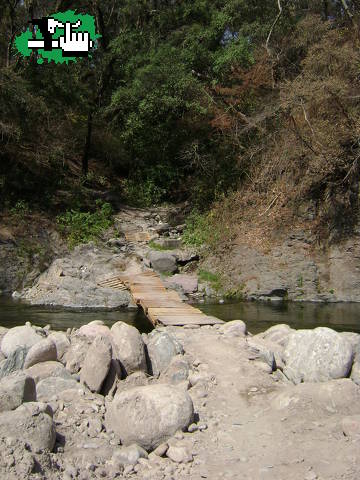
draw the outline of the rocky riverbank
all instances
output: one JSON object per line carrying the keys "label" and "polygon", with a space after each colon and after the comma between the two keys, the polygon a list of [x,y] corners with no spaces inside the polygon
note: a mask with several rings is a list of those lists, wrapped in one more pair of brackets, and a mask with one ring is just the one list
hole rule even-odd
{"label": "rocky riverbank", "polygon": [[147,335],[120,321],[109,329],[99,320],[77,329],[61,333],[30,325],[1,330],[0,397],[0,477],[10,479],[98,479],[103,478],[166,479],[237,478],[260,479],[359,479],[360,403],[360,334],[339,333],[327,328],[296,331],[285,325],[276,326],[253,337],[241,321],[230,322],[222,326],[194,328],[159,328]]}

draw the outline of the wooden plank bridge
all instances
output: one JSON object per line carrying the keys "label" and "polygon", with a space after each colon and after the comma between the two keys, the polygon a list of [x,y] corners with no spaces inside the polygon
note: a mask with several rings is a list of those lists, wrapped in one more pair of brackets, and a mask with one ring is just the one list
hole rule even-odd
{"label": "wooden plank bridge", "polygon": [[154,325],[174,326],[197,325],[211,325],[224,323],[223,321],[211,316],[206,315],[200,310],[184,302],[176,291],[166,289],[159,275],[150,270],[145,272],[131,275],[123,275],[110,278],[99,283],[99,286],[123,290],[128,288],[135,304],[142,307],[145,314]]}

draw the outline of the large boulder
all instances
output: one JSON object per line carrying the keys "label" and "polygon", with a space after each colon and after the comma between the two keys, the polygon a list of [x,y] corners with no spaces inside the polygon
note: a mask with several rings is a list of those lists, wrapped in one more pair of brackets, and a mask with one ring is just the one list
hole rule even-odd
{"label": "large boulder", "polygon": [[247,328],[245,323],[241,320],[235,320],[228,322],[221,326],[220,331],[222,333],[226,336],[233,337],[245,337],[247,333]]}
{"label": "large boulder", "polygon": [[48,377],[61,377],[67,379],[73,380],[73,379],[69,371],[65,369],[62,363],[53,361],[38,363],[27,369],[23,371],[33,378],[36,384]]}
{"label": "large boulder", "polygon": [[44,339],[43,337],[37,334],[34,329],[29,326],[18,326],[20,327],[15,327],[9,330],[2,339],[1,348],[2,351],[7,358],[9,356],[13,353],[20,347],[25,347],[29,349],[34,345]]}
{"label": "large boulder", "polygon": [[85,359],[86,354],[92,342],[91,338],[81,335],[77,334],[73,335],[71,339],[71,344],[64,357],[64,361],[67,369],[72,373],[78,373],[80,370]]}
{"label": "large boulder", "polygon": [[290,335],[295,332],[289,325],[285,324],[278,324],[271,327],[264,332],[258,335],[261,338],[278,344],[284,347],[286,346],[288,340]]}
{"label": "large boulder", "polygon": [[360,386],[360,363],[357,358],[357,360],[353,364],[350,377],[352,381],[356,384]]}
{"label": "large boulder", "polygon": [[87,337],[91,337],[89,338],[94,339],[99,335],[106,336],[110,338],[111,338],[111,332],[109,328],[100,321],[93,321],[88,324],[84,325],[79,329],[78,333]]}
{"label": "large boulder", "polygon": [[20,440],[26,442],[34,453],[45,450],[52,451],[55,445],[56,435],[55,429],[52,418],[46,411],[39,411],[36,407],[37,404],[34,404],[34,411],[28,408],[21,406],[14,411],[6,412],[0,414],[0,437],[5,437],[11,439]]}
{"label": "large boulder", "polygon": [[25,402],[36,402],[36,388],[34,379],[22,372],[17,372],[0,380],[0,412],[14,410]]}
{"label": "large boulder", "polygon": [[148,257],[150,262],[150,266],[156,271],[160,273],[173,273],[177,271],[177,266],[176,255],[168,252],[150,251]]}
{"label": "large boulder", "polygon": [[113,400],[108,406],[105,419],[107,430],[113,430],[120,438],[123,445],[130,445],[136,443],[149,452],[171,437],[179,430],[184,430],[192,423],[194,411],[192,401],[188,393],[174,386],[166,385],[150,385],[152,386],[137,387],[124,392],[118,392]]}
{"label": "large boulder", "polygon": [[56,361],[57,357],[57,352],[55,343],[51,340],[45,339],[32,346],[27,354],[24,365],[25,369],[30,367],[38,363],[49,361]]}
{"label": "large boulder", "polygon": [[105,379],[108,374],[112,357],[112,347],[109,338],[101,335],[95,338],[86,355],[80,374],[80,381],[84,384],[93,392],[100,392]]}
{"label": "large boulder", "polygon": [[351,344],[338,333],[326,327],[319,327],[313,330],[300,330],[290,335],[283,357],[285,364],[284,375],[295,383],[306,382],[321,382],[333,379],[343,378],[348,376],[350,372],[353,360],[353,350]]}
{"label": "large boulder", "polygon": [[197,276],[185,274],[177,274],[173,276],[166,279],[164,283],[169,287],[174,289],[180,288],[181,291],[186,294],[190,294],[196,292],[198,289],[198,280]]}
{"label": "large boulder", "polygon": [[160,379],[161,383],[180,384],[188,379],[190,371],[190,366],[186,359],[181,355],[177,355],[171,359],[171,361],[169,365],[164,372],[160,375]]}
{"label": "large boulder", "polygon": [[52,332],[47,338],[53,342],[55,344],[57,353],[57,360],[62,362],[64,361],[64,357],[67,351],[70,347],[70,342],[67,336],[64,332]]}
{"label": "large boulder", "polygon": [[166,332],[154,330],[148,335],[147,348],[150,364],[150,373],[156,377],[168,367],[173,357],[184,352],[183,348],[179,341],[172,335]]}
{"label": "large boulder", "polygon": [[51,401],[55,397],[61,393],[62,391],[81,388],[76,380],[59,377],[49,377],[42,380],[37,384],[37,397],[39,401],[46,402]]}
{"label": "large boulder", "polygon": [[136,328],[123,322],[116,322],[111,328],[111,330],[114,348],[114,356],[119,360],[124,371],[128,375],[138,370],[146,372],[147,370],[144,342],[140,333]]}
{"label": "large boulder", "polygon": [[15,372],[23,369],[25,362],[26,357],[29,349],[25,347],[18,347],[15,351],[10,354],[7,359],[2,362],[0,366],[0,378],[5,377]]}

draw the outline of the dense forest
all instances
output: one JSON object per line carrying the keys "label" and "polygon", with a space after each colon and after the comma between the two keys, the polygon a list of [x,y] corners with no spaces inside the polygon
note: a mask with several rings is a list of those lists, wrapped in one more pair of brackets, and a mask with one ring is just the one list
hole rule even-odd
{"label": "dense forest", "polygon": [[[360,2],[347,0],[130,0],[80,1],[0,0],[0,207],[3,212],[16,208],[60,213],[72,208],[91,209],[95,199],[105,194],[117,196],[127,203],[142,206],[187,200],[194,211],[203,212],[213,208],[212,216],[219,222],[236,223],[257,211],[275,212],[270,221],[283,223],[302,209],[312,209],[318,234],[335,237],[353,224],[357,217],[360,149],[360,67],[358,18]],[[37,63],[35,57],[23,58],[16,52],[15,37],[28,28],[30,20],[70,9],[93,15],[100,38],[92,55],[69,64]]]}

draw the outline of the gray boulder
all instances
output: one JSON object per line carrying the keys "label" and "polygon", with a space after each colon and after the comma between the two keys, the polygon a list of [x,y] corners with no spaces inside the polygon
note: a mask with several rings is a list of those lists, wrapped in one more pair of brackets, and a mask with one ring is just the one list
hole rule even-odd
{"label": "gray boulder", "polygon": [[258,335],[263,339],[270,341],[278,344],[285,347],[289,337],[294,331],[289,325],[285,324],[279,324],[271,327],[264,332]]}
{"label": "gray boulder", "polygon": [[355,359],[359,358],[360,348],[360,334],[353,332],[340,332],[340,335],[350,343],[352,347],[354,356]]}
{"label": "gray boulder", "polygon": [[182,355],[175,355],[171,360],[170,364],[166,369],[160,376],[160,380],[162,383],[179,384],[187,380],[189,376],[190,368],[189,364]]}
{"label": "gray boulder", "polygon": [[30,411],[22,406],[13,411],[1,413],[0,416],[0,437],[5,437],[11,439],[25,441],[34,453],[46,450],[52,451],[54,447],[56,438],[56,433],[52,418],[48,413],[42,411],[38,412],[36,410]]}
{"label": "gray boulder", "polygon": [[177,271],[176,255],[168,252],[150,251],[148,257],[150,262],[150,266],[156,271],[160,273],[173,273]]}
{"label": "gray boulder", "polygon": [[108,374],[112,357],[112,347],[110,341],[107,337],[100,335],[95,338],[86,355],[80,374],[80,381],[84,384],[93,392],[100,392],[105,379]]}
{"label": "gray boulder", "polygon": [[73,379],[68,379],[60,377],[49,377],[42,380],[37,384],[37,397],[39,401],[45,402],[49,401],[55,397],[60,393],[65,390],[77,389],[80,387],[77,381]]}
{"label": "gray boulder", "polygon": [[31,347],[27,354],[24,365],[25,369],[30,367],[38,363],[49,361],[56,361],[57,357],[57,352],[55,343],[51,340],[47,339],[44,339]]}
{"label": "gray boulder", "polygon": [[152,375],[157,376],[169,366],[173,357],[179,354],[183,354],[184,352],[183,348],[179,341],[172,335],[168,333],[156,330],[154,330],[148,335],[147,348],[148,355],[150,363],[151,373]]}
{"label": "gray boulder", "polygon": [[139,458],[148,458],[147,452],[143,448],[136,444],[132,444],[132,445],[125,447],[120,448],[116,450],[113,454],[112,459],[112,463],[117,466],[132,465],[137,465]]}
{"label": "gray boulder", "polygon": [[306,382],[321,382],[333,379],[343,378],[348,376],[350,372],[353,360],[353,351],[350,343],[339,334],[331,329],[324,327],[320,327],[313,330],[300,330],[290,335],[288,343],[284,351],[283,357],[285,364],[284,375],[295,383]]}
{"label": "gray boulder", "polygon": [[350,377],[351,379],[355,384],[360,386],[360,363],[359,361],[355,361],[353,364]]}
{"label": "gray boulder", "polygon": [[65,367],[60,362],[51,361],[47,362],[39,363],[23,371],[33,378],[36,384],[48,377],[61,377],[67,379],[73,379],[69,371],[65,369]]}
{"label": "gray boulder", "polygon": [[246,336],[247,332],[247,328],[245,323],[241,320],[236,320],[225,323],[220,329],[220,332],[224,334],[225,336],[234,337],[242,337]]}
{"label": "gray boulder", "polygon": [[144,342],[140,333],[136,328],[123,322],[116,322],[111,328],[112,337],[114,348],[114,356],[119,360],[124,371],[128,375],[139,370],[146,372],[147,370]]}
{"label": "gray boulder", "polygon": [[19,326],[11,329],[6,333],[2,340],[1,349],[5,356],[8,357],[13,353],[20,347],[25,347],[29,349],[34,345],[44,339],[43,337],[37,334],[34,329],[29,326]]}
{"label": "gray boulder", "polygon": [[14,410],[25,402],[36,402],[36,389],[34,379],[22,372],[17,372],[0,380],[0,412]]}
{"label": "gray boulder", "polygon": [[184,430],[192,423],[194,411],[192,401],[188,393],[174,386],[166,385],[150,385],[152,386],[139,387],[123,392],[118,392],[113,400],[108,406],[105,419],[107,430],[113,430],[120,438],[124,445],[129,445],[136,443],[146,450],[152,450],[171,437],[179,430]]}
{"label": "gray boulder", "polygon": [[86,354],[92,342],[92,338],[77,334],[74,334],[71,339],[71,344],[64,357],[65,364],[67,369],[72,373],[78,373],[80,370],[85,359]]}
{"label": "gray boulder", "polygon": [[70,342],[68,338],[64,332],[52,332],[48,337],[48,339],[52,341],[55,344],[57,353],[57,360],[63,362],[65,354],[70,347]]}
{"label": "gray boulder", "polygon": [[14,352],[9,355],[7,359],[2,362],[0,366],[0,378],[5,377],[15,372],[23,369],[28,351],[28,348],[24,347],[18,347]]}

